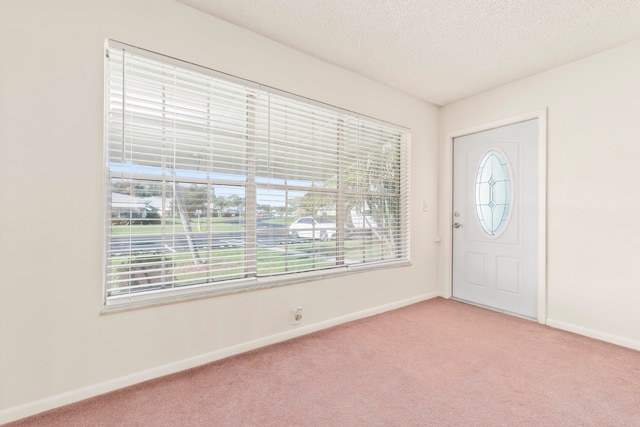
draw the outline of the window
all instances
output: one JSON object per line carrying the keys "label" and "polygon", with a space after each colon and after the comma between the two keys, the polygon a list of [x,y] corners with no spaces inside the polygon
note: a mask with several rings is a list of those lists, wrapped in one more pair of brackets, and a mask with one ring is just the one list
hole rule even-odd
{"label": "window", "polygon": [[495,150],[489,150],[483,157],[478,168],[476,176],[476,213],[481,226],[485,233],[490,236],[496,236],[500,234],[507,224],[510,215],[511,207],[511,175],[507,161],[501,153]]}
{"label": "window", "polygon": [[409,261],[408,220],[408,167],[409,133],[404,129],[362,116],[118,43],[108,42],[106,66],[106,143],[107,249],[105,299],[107,306],[204,293],[228,292],[350,270]]}

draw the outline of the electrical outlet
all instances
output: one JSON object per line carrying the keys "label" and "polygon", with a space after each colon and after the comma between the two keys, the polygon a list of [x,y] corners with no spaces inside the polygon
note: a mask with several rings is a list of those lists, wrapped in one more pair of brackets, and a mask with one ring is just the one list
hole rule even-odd
{"label": "electrical outlet", "polygon": [[301,323],[301,322],[303,315],[303,308],[299,306],[293,310],[292,315],[292,324],[296,325]]}

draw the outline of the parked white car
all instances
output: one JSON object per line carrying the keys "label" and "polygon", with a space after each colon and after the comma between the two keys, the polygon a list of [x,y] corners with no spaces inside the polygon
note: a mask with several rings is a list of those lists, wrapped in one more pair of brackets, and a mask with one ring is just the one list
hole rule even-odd
{"label": "parked white car", "polygon": [[300,238],[305,239],[318,239],[323,241],[327,241],[336,237],[336,222],[326,217],[314,217],[308,216],[306,217],[301,217],[289,226],[289,233],[290,237],[296,239]]}
{"label": "parked white car", "polygon": [[356,208],[352,208],[350,213],[351,219],[352,224],[355,229],[364,229],[362,230],[378,228],[378,226],[369,209],[363,210],[357,210]]}

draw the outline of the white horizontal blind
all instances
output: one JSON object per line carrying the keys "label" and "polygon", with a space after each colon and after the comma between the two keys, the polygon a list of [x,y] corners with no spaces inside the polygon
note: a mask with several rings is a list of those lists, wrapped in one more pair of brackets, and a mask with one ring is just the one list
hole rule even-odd
{"label": "white horizontal blind", "polygon": [[110,41],[107,50],[107,232],[106,304],[180,293],[191,290],[204,291],[256,285],[264,277],[408,259],[408,163],[409,135],[406,131],[344,111],[301,99],[204,69]]}

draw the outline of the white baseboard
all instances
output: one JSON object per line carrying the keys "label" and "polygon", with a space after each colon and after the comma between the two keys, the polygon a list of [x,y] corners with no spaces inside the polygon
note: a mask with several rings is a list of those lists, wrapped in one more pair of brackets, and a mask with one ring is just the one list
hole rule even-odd
{"label": "white baseboard", "polygon": [[297,327],[289,330],[236,345],[153,368],[85,387],[26,403],[21,405],[0,410],[0,425],[39,413],[143,382],[213,362],[228,357],[269,345],[295,338],[351,321],[371,316],[437,297],[438,293],[434,292],[368,309],[316,323]]}
{"label": "white baseboard", "polygon": [[573,324],[553,319],[547,319],[546,324],[552,327],[592,338],[629,348],[636,350],[640,350],[640,341],[635,340],[588,328]]}

